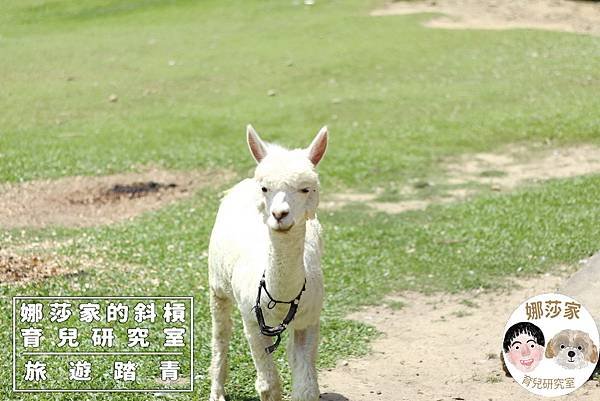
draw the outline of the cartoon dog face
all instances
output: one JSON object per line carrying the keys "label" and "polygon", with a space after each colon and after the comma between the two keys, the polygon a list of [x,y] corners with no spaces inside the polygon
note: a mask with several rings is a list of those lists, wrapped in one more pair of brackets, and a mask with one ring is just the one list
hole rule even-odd
{"label": "cartoon dog face", "polygon": [[594,364],[598,362],[598,348],[592,341],[588,334],[582,331],[576,330],[562,330],[553,337],[547,344],[545,354],[546,358],[555,358],[555,362],[559,365],[567,369],[580,369],[586,367],[588,362]]}

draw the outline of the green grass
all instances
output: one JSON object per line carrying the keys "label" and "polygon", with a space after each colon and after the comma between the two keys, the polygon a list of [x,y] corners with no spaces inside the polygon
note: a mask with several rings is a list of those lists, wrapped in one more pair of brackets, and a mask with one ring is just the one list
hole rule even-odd
{"label": "green grass", "polygon": [[499,177],[506,176],[507,173],[503,171],[497,170],[484,170],[486,171],[482,171],[480,174],[481,177]]}
{"label": "green grass", "polygon": [[470,308],[479,308],[479,305],[475,302],[471,300],[467,299],[463,299],[460,303]]}
{"label": "green grass", "polygon": [[[499,197],[481,198],[469,203],[430,208],[424,213],[406,213],[402,219],[380,213],[374,216],[350,211],[322,215],[328,248],[325,264],[327,299],[323,319],[323,341],[319,366],[332,366],[337,358],[366,353],[368,340],[375,332],[366,325],[342,320],[348,311],[363,304],[378,303],[386,293],[408,289],[456,291],[474,288],[494,289],[516,279],[526,285],[527,276],[547,271],[557,264],[572,262],[595,251],[600,230],[593,217],[600,213],[596,190],[600,182],[600,176],[566,181],[556,181],[542,187]],[[206,370],[209,359],[209,324],[205,259],[198,257],[206,247],[217,196],[208,193],[140,219],[134,224],[59,233],[54,238],[74,237],[75,243],[62,249],[62,253],[77,259],[85,255],[94,259],[104,258],[106,266],[66,279],[60,277],[19,288],[0,286],[0,295],[8,297],[19,294],[53,295],[194,294],[196,304],[196,333],[197,385],[202,396],[206,396],[207,387]],[[241,330],[236,330],[232,350],[232,381],[228,388],[233,400],[253,396],[253,371]],[[9,343],[10,303],[3,302],[0,312],[5,329],[0,336],[1,343]],[[459,237],[464,242],[440,247],[440,240]],[[282,353],[278,351],[276,356],[289,381]],[[3,371],[0,375],[1,382],[8,384],[11,372]],[[10,354],[2,354],[3,366],[8,366]],[[39,238],[52,237],[52,231],[38,233]],[[415,247],[416,252],[406,253],[407,246]],[[86,399],[82,395],[63,399]],[[190,208],[197,204],[206,205],[202,208]],[[121,399],[138,399],[132,395]]]}
{"label": "green grass", "polygon": [[[377,1],[323,1],[312,7],[294,6],[292,1],[159,1],[141,0],[128,2],[97,0],[82,2],[69,1],[11,0],[0,4],[0,51],[9,57],[0,57],[0,146],[3,166],[0,179],[12,181],[77,174],[100,174],[131,169],[142,164],[157,164],[172,168],[232,167],[243,173],[250,164],[242,141],[245,123],[252,122],[265,138],[296,146],[305,145],[323,124],[330,124],[332,151],[323,167],[325,186],[367,188],[435,174],[438,157],[469,151],[492,149],[509,141],[598,141],[600,98],[596,96],[600,74],[591,61],[599,52],[599,39],[580,35],[524,30],[502,32],[429,30],[419,26],[420,16],[372,18],[366,13]],[[117,103],[107,101],[111,93],[119,96]],[[273,88],[277,96],[266,95]]]}
{"label": "green grass", "polygon": [[[396,189],[412,182],[437,182],[440,158],[472,151],[490,151],[506,143],[546,141],[556,144],[598,141],[600,130],[598,86],[600,74],[593,62],[600,50],[598,37],[525,30],[500,32],[431,30],[420,27],[421,16],[374,18],[367,15],[374,1],[320,1],[313,7],[294,6],[291,1],[129,1],[9,0],[0,5],[0,183],[81,174],[90,175],[137,169],[148,164],[174,169],[231,168],[245,176],[253,164],[244,144],[244,125],[251,121],[265,139],[293,146],[306,145],[322,124],[330,124],[330,149],[321,167],[323,192],[341,189],[366,190],[383,187],[386,200],[401,198]],[[596,251],[599,237],[597,192],[600,176],[550,182],[510,194],[482,196],[471,201],[392,216],[354,207],[319,215],[326,230],[325,270],[327,293],[319,367],[333,366],[337,359],[366,353],[376,330],[364,324],[343,320],[346,313],[362,305],[381,303],[386,293],[405,290],[444,291],[500,287],[515,279],[526,285],[528,277],[563,263],[569,264]],[[196,399],[206,399],[208,390],[209,324],[205,251],[218,203],[218,192],[213,189],[129,223],[97,228],[0,231],[0,248],[46,239],[57,244],[59,254],[87,266],[82,273],[22,286],[0,285],[0,345],[10,347],[10,297],[17,295],[193,295],[195,299]],[[231,400],[255,400],[252,364],[238,323],[231,350],[232,373],[228,388]],[[0,370],[0,399],[81,400],[106,398],[100,395],[19,395],[10,393],[11,371]],[[144,400],[164,397],[114,394],[114,400]],[[289,377],[282,350],[275,354],[289,389]],[[10,353],[0,355],[1,366],[10,366]],[[417,190],[430,195],[441,186]],[[108,102],[110,94],[117,94],[118,102]],[[184,393],[174,399],[193,399]]]}
{"label": "green grass", "polygon": [[406,303],[402,301],[396,300],[391,301],[387,302],[387,306],[393,310],[399,310],[403,309],[406,305]]}

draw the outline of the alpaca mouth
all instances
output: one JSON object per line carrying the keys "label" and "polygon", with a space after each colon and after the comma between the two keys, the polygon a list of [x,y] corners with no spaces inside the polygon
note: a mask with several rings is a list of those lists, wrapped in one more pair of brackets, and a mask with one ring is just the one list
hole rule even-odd
{"label": "alpaca mouth", "polygon": [[278,222],[276,226],[270,228],[274,231],[281,232],[286,232],[290,230],[294,225],[294,223],[288,224],[290,225],[285,225],[280,222]]}

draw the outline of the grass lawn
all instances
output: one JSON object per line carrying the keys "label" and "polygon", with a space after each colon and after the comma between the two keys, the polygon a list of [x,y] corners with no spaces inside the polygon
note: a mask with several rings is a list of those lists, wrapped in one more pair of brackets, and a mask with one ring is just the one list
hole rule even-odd
{"label": "grass lawn", "polygon": [[[4,0],[0,10],[0,182],[129,171],[148,165],[174,169],[230,168],[245,177],[253,165],[244,142],[244,125],[251,121],[264,138],[292,146],[306,145],[323,123],[331,127],[330,149],[320,168],[324,192],[395,187],[414,179],[425,180],[438,174],[440,157],[492,149],[511,142],[600,143],[600,72],[594,62],[600,55],[600,39],[588,36],[527,30],[502,31],[447,31],[421,28],[421,16],[373,18],[367,14],[380,1],[319,1],[312,7],[297,6],[290,1],[90,0]],[[328,294],[324,311],[320,367],[330,366],[339,358],[364,353],[375,333],[369,326],[343,320],[349,310],[363,304],[379,302],[384,294],[404,289],[453,291],[503,286],[508,278],[527,281],[526,275],[546,271],[561,263],[571,264],[597,250],[600,237],[598,191],[600,176],[555,181],[502,195],[480,197],[468,202],[397,215],[375,214],[352,207],[319,215],[326,230],[325,274]],[[0,345],[11,347],[11,297],[17,295],[193,295],[195,299],[196,400],[208,398],[209,318],[207,304],[206,249],[219,198],[218,190],[202,190],[192,198],[124,224],[86,229],[0,230],[0,248],[41,241],[54,241],[58,252],[73,261],[91,260],[82,273],[22,286],[0,285]],[[255,400],[253,368],[239,324],[233,339],[229,394],[231,400]],[[0,354],[0,399],[86,400],[107,398],[101,394],[11,394],[11,354]],[[161,399],[165,396],[114,394],[112,400]],[[285,372],[284,353],[275,354]],[[190,394],[179,394],[173,399],[191,399]]]}

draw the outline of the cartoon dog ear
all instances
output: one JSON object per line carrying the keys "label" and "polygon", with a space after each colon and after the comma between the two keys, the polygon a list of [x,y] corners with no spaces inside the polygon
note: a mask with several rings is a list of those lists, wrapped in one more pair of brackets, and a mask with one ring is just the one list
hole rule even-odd
{"label": "cartoon dog ear", "polygon": [[555,340],[553,339],[549,341],[546,347],[545,353],[545,357],[548,358],[553,358],[556,356],[555,347]]}
{"label": "cartoon dog ear", "polygon": [[598,349],[596,345],[594,343],[591,348],[591,353],[590,362],[594,364],[598,362]]}

